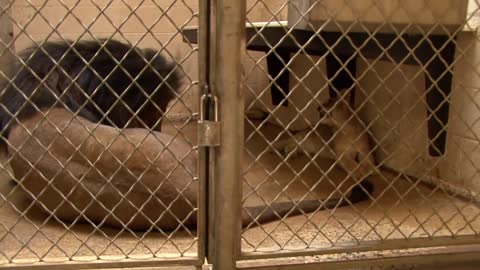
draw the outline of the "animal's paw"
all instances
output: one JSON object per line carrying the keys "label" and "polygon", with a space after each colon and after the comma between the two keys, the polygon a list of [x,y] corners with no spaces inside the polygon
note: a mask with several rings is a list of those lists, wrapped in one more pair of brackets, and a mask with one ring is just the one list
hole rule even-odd
{"label": "animal's paw", "polygon": [[[296,143],[294,139],[291,138],[289,139],[282,140],[273,144],[273,148],[281,154],[282,156],[286,156],[295,157],[301,154],[300,146]],[[274,152],[276,151],[271,151]]]}
{"label": "animal's paw", "polygon": [[248,118],[252,120],[263,120],[267,118],[269,114],[266,112],[257,109],[253,109],[246,112],[247,119]]}

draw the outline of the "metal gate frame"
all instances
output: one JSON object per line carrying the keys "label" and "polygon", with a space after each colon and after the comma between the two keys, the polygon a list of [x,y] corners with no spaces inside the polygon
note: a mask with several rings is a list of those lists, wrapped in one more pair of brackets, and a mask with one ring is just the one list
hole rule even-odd
{"label": "metal gate frame", "polygon": [[[224,270],[237,269],[340,269],[405,264],[438,265],[444,266],[450,263],[457,263],[478,262],[480,253],[480,238],[472,235],[449,237],[417,238],[408,239],[373,241],[368,241],[355,245],[322,249],[310,249],[292,252],[286,251],[263,253],[258,252],[242,253],[241,248],[241,222],[242,170],[241,165],[243,150],[243,142],[244,132],[243,127],[244,115],[242,83],[241,78],[242,55],[245,49],[246,2],[242,1],[217,0],[213,3],[215,24],[213,28],[216,36],[212,41],[210,50],[212,57],[210,84],[218,97],[220,106],[221,144],[215,151],[215,173],[213,179],[209,179],[210,183],[216,182],[210,197],[214,211],[208,219],[214,218],[213,223],[209,223],[209,252],[207,258],[214,268]],[[367,256],[362,259],[306,263],[301,261],[291,264],[275,259],[330,254],[346,254],[352,252],[365,252]],[[370,251],[406,250],[414,248],[425,249],[420,252],[410,254],[386,256],[368,257]],[[267,262],[258,263],[258,260],[268,259]]]}
{"label": "metal gate frame", "polygon": [[[203,147],[198,147],[198,164],[197,162],[199,184],[197,205],[198,209],[197,240],[197,252],[196,256],[189,257],[167,258],[157,258],[145,260],[141,259],[122,259],[114,261],[103,260],[85,261],[71,261],[58,263],[52,262],[42,262],[24,263],[5,265],[0,265],[0,269],[94,269],[139,268],[159,268],[175,266],[189,266],[198,269],[202,269],[205,263],[208,231],[207,228],[208,190],[209,172],[214,170],[209,155],[212,149]],[[199,11],[197,15],[199,23],[199,30],[198,63],[206,63],[198,67],[199,77],[199,97],[198,102],[201,103],[201,97],[210,93],[208,88],[209,74],[209,67],[210,17],[210,6],[211,4],[209,0],[198,0],[199,6]],[[8,17],[3,17],[7,12],[2,12],[0,17],[2,24],[0,28],[0,34],[4,41],[10,41],[12,33],[12,24]],[[4,42],[0,48],[7,50],[1,57],[5,56],[5,63],[11,60],[6,47],[8,43]],[[2,7],[0,11],[12,4],[14,0],[0,0]],[[212,113],[207,108],[206,114],[207,116]],[[10,75],[8,70],[2,70],[5,74]],[[15,49],[11,45],[10,50]]]}
{"label": "metal gate frame", "polygon": [[242,57],[245,47],[245,23],[246,5],[245,1],[239,1],[217,0],[213,1],[212,10],[213,35],[210,49],[211,55],[211,75],[210,79],[211,87],[218,98],[219,105],[220,137],[221,141],[220,146],[215,149],[213,178],[209,179],[211,205],[209,219],[209,242],[207,259],[213,265],[214,269],[234,269],[235,259],[240,250],[241,224],[240,220],[241,210],[242,183],[241,178],[244,124],[244,99],[241,87]]}
{"label": "metal gate frame", "polygon": [[[242,89],[242,57],[245,50],[245,31],[246,1],[226,0],[200,0],[199,11],[199,63],[205,63],[199,69],[199,83],[201,95],[218,98],[221,145],[217,147],[199,147],[198,175],[200,184],[198,205],[200,217],[198,227],[198,249],[197,258],[168,260],[162,259],[144,261],[127,260],[116,262],[97,261],[86,263],[45,264],[17,265],[12,268],[58,269],[73,268],[158,267],[176,265],[189,265],[200,269],[206,258],[213,268],[222,270],[237,269],[320,269],[336,269],[358,267],[390,265],[399,263],[440,264],[478,260],[480,239],[472,236],[422,238],[403,240],[373,241],[354,246],[321,250],[316,249],[294,252],[280,252],[264,254],[254,253],[241,253],[241,224],[240,219],[242,208],[242,162],[244,127],[244,93]],[[361,252],[416,248],[443,247],[447,248],[419,255],[373,258],[344,261],[332,261],[306,264],[302,263],[291,265],[273,260],[260,266],[255,260],[354,252]],[[207,99],[206,120],[213,120],[214,105],[212,99]],[[254,261],[249,264],[242,261]]]}

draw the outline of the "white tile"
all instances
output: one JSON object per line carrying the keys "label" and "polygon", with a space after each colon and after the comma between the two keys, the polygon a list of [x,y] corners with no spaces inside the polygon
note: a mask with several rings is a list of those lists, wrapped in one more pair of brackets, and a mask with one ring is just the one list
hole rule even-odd
{"label": "white tile", "polygon": [[458,36],[456,40],[456,52],[454,66],[454,71],[453,82],[454,88],[461,87],[465,87],[480,88],[480,43],[478,35],[474,32],[461,32]]}
{"label": "white tile", "polygon": [[480,167],[480,141],[468,139],[452,135],[454,136],[449,136],[447,143],[447,155],[443,166],[439,166],[441,178],[451,184],[465,190],[471,190],[475,192],[480,192],[480,175],[479,171]]}
{"label": "white tile", "polygon": [[429,140],[427,134],[427,111],[423,97],[424,85],[424,78],[419,67],[403,65],[396,70],[397,65],[393,63],[382,61],[376,63],[360,61],[358,65],[359,73],[365,72],[358,83],[357,107],[366,101],[365,106],[360,108],[360,115],[367,124],[371,123],[370,130],[377,143],[380,150],[376,152],[377,158],[387,166],[414,176],[421,176],[426,173],[435,174],[433,166],[435,159],[431,158],[428,153]]}
{"label": "white tile", "polygon": [[448,132],[453,135],[472,139],[476,140],[480,140],[480,89],[463,87],[453,89],[451,97],[450,112]]}

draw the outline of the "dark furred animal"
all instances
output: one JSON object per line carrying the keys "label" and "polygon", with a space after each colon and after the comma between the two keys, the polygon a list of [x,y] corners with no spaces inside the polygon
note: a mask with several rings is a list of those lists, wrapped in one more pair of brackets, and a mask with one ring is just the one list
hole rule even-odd
{"label": "dark furred animal", "polygon": [[[138,49],[117,41],[101,40],[97,41],[63,42],[47,42],[40,46],[31,47],[22,53],[21,60],[15,68],[17,74],[11,83],[0,89],[0,126],[3,139],[8,141],[20,154],[14,154],[11,161],[15,176],[35,201],[64,221],[75,221],[79,215],[93,222],[118,227],[128,226],[132,229],[145,230],[154,226],[163,230],[171,230],[177,228],[180,222],[187,227],[196,226],[197,216],[191,213],[197,204],[197,185],[192,176],[196,175],[197,157],[189,145],[167,134],[139,129],[121,131],[108,127],[125,128],[136,127],[160,130],[160,121],[169,102],[174,98],[179,87],[180,76],[176,65],[169,62],[156,51],[148,49]],[[243,227],[276,220],[287,215],[296,215],[317,210],[345,206],[368,199],[374,187],[366,181],[353,187],[348,195],[343,198],[274,203],[269,206],[244,207],[242,214]],[[39,114],[56,107],[51,118],[54,123],[45,123]],[[37,128],[36,140],[30,138],[31,134],[18,126],[20,122],[30,130]],[[88,120],[79,119],[70,123],[71,111]],[[90,122],[105,124],[94,131]],[[105,151],[101,142],[115,142]],[[49,146],[49,154],[43,155],[45,148],[39,142]],[[89,169],[93,162],[101,174]],[[63,134],[58,126],[68,126]],[[140,147],[126,142],[137,141]],[[109,175],[108,182],[100,176]],[[170,151],[163,151],[166,144]],[[83,126],[90,126],[88,132]],[[184,158],[189,151],[191,156]]]}
{"label": "dark furred animal", "polygon": [[42,45],[26,49],[21,55],[21,59],[15,68],[17,74],[12,83],[6,86],[0,97],[0,127],[4,138],[8,137],[11,126],[17,124],[17,120],[26,119],[42,110],[54,107],[65,107],[69,110],[95,123],[100,123],[120,128],[129,127],[142,127],[160,130],[160,120],[168,104],[175,96],[175,92],[178,88],[180,77],[174,64],[168,62],[159,52],[149,49],[141,50],[120,42],[112,40],[101,40],[99,41],[85,41],[73,42],[69,41],[53,42],[46,42]]}

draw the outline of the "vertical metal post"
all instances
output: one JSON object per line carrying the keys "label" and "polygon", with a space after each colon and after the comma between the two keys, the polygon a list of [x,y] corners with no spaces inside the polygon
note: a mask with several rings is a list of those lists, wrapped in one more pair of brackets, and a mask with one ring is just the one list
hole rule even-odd
{"label": "vertical metal post", "polygon": [[[208,235],[207,258],[209,262],[213,261],[214,247],[214,233],[213,228],[214,222],[214,202],[213,198],[214,190],[216,162],[215,155],[216,149],[210,149],[210,162],[209,166],[208,197]],[[218,96],[215,89],[215,69],[216,61],[215,63],[216,56],[215,52],[216,52],[215,46],[216,34],[215,32],[216,6],[215,0],[210,0],[209,13],[210,18],[209,19],[210,26],[209,31],[209,64],[210,70],[208,79],[210,84],[209,90],[214,96]]]}
{"label": "vertical metal post", "polygon": [[[0,0],[0,41],[1,39],[0,46],[0,80],[2,80],[6,77],[10,77],[10,67],[14,61],[14,57],[11,51],[13,49],[13,45],[9,43],[11,43],[13,35],[12,23],[7,13],[8,12],[7,8],[10,4],[10,0]],[[6,46],[10,45],[9,48]]]}
{"label": "vertical metal post", "polygon": [[[198,258],[203,261],[206,256],[208,231],[207,222],[209,205],[208,202],[208,186],[210,159],[209,150],[204,147],[198,147],[198,154],[199,159],[198,170],[199,184],[198,205],[199,209],[198,214],[197,234],[198,238]],[[199,97],[208,94],[209,89],[210,57],[209,53],[210,43],[210,31],[211,27],[210,20],[210,0],[199,0],[199,11],[198,15],[199,19],[198,36],[198,41],[199,82]],[[201,106],[199,103],[198,107],[200,110]]]}
{"label": "vertical metal post", "polygon": [[240,249],[242,184],[241,180],[244,124],[243,113],[244,108],[243,93],[241,86],[242,59],[245,49],[245,1],[217,0],[216,4],[215,47],[215,87],[220,104],[220,125],[221,145],[217,147],[216,158],[216,167],[214,193],[214,246],[212,262],[214,269],[228,270],[236,268],[236,258]]}
{"label": "vertical metal post", "polygon": [[[13,35],[13,29],[11,20],[7,13],[11,11],[8,8],[11,3],[10,0],[0,0],[0,91],[3,91],[4,86],[2,84],[7,81],[13,76],[12,67],[14,63],[15,59],[14,55],[11,51],[15,49],[12,43]],[[5,173],[4,169],[12,171],[8,161],[7,163],[6,153],[0,153],[0,173],[3,174]]]}

